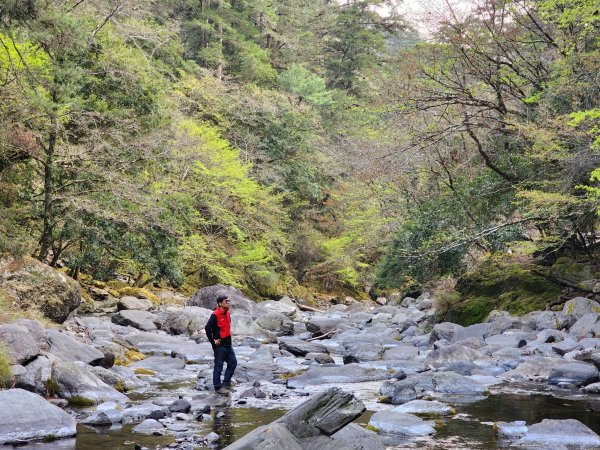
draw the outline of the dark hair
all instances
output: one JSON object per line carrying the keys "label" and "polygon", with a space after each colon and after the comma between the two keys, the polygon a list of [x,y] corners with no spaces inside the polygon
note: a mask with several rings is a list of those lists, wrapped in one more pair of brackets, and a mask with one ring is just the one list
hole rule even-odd
{"label": "dark hair", "polygon": [[216,297],[218,298],[216,300],[218,304],[222,303],[223,301],[228,299],[228,296],[223,294],[220,295]]}

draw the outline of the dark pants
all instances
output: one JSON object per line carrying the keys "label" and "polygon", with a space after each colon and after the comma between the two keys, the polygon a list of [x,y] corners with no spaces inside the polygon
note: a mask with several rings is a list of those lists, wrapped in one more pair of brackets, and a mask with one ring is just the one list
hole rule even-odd
{"label": "dark pants", "polygon": [[[224,385],[226,386],[230,385],[232,376],[237,365],[237,360],[233,348],[229,346],[217,346],[215,349],[215,355],[213,375],[213,384],[216,391]],[[221,384],[221,375],[224,363],[226,363],[227,367],[225,371],[223,382]]]}

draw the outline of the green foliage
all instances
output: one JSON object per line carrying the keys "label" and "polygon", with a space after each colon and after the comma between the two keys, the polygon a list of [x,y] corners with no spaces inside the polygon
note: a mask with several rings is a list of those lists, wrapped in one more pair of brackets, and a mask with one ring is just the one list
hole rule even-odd
{"label": "green foliage", "polygon": [[332,91],[327,90],[325,80],[317,75],[312,73],[301,65],[295,64],[279,74],[277,78],[279,86],[285,91],[296,94],[299,98],[317,106],[329,106],[333,104]]}
{"label": "green foliage", "polygon": [[0,389],[6,389],[12,387],[12,379],[13,379],[10,367],[11,363],[10,358],[8,357],[6,349],[3,344],[0,344]]}

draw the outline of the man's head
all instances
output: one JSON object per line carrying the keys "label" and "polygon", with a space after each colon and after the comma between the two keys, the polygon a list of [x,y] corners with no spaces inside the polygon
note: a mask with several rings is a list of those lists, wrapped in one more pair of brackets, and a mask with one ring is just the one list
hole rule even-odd
{"label": "man's head", "polygon": [[230,305],[230,301],[227,295],[222,294],[217,297],[216,302],[217,300],[217,306],[221,308],[225,311],[229,309]]}

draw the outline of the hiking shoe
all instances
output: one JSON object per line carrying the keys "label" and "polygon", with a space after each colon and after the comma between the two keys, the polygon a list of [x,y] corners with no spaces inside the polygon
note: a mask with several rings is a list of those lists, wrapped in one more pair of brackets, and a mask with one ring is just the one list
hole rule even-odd
{"label": "hiking shoe", "polygon": [[221,387],[229,391],[230,392],[235,392],[235,388],[231,385],[224,385]]}
{"label": "hiking shoe", "polygon": [[215,391],[219,394],[224,395],[228,395],[230,392],[227,388],[223,387],[220,388]]}

